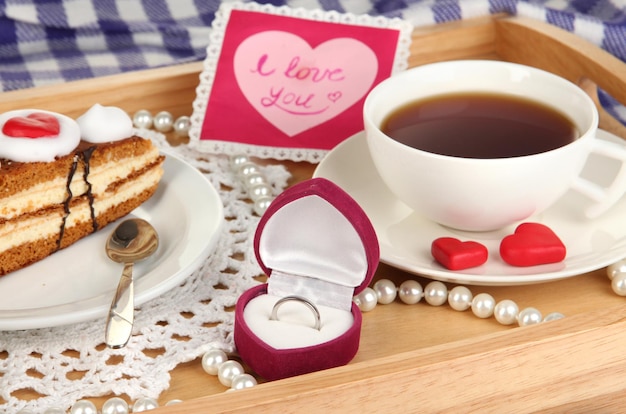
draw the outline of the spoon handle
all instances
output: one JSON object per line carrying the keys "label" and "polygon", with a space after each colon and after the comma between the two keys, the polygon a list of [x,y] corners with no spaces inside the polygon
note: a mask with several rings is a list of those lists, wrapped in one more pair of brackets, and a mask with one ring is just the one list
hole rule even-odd
{"label": "spoon handle", "polygon": [[125,346],[131,336],[134,317],[134,290],[132,273],[133,271],[133,263],[125,263],[123,271],[119,281],[115,295],[110,308],[106,329],[106,344],[112,348],[120,348]]}

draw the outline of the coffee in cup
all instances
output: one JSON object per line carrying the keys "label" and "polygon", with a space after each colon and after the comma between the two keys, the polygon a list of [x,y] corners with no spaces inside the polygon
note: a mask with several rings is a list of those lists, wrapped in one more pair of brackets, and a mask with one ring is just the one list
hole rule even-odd
{"label": "coffee in cup", "polygon": [[[413,68],[393,76],[380,83],[369,93],[364,105],[364,120],[368,146],[375,166],[383,181],[398,198],[417,212],[442,225],[469,231],[495,230],[523,220],[546,209],[570,189],[575,189],[592,198],[595,204],[587,210],[588,217],[595,217],[605,211],[620,198],[626,189],[626,151],[623,146],[594,138],[598,123],[598,113],[593,101],[576,85],[551,73],[527,66],[505,62],[468,60],[437,63]],[[622,164],[620,171],[611,185],[606,189],[579,176],[588,156],[594,152],[620,160]]]}

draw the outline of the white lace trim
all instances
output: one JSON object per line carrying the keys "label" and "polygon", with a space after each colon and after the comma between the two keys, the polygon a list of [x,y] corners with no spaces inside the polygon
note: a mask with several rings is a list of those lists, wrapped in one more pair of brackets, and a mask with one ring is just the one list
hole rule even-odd
{"label": "white lace trim", "polygon": [[[125,394],[133,400],[143,397],[156,398],[169,387],[170,371],[180,364],[197,359],[211,347],[218,347],[227,351],[234,351],[232,335],[234,312],[225,310],[233,307],[241,293],[258,283],[253,278],[262,273],[253,253],[252,239],[259,218],[254,216],[242,186],[230,172],[227,157],[200,153],[186,146],[170,147],[161,134],[153,133],[149,136],[161,147],[172,151],[203,172],[219,192],[224,204],[225,226],[216,249],[193,274],[178,287],[141,306],[136,315],[137,332],[125,348],[113,350],[103,346],[105,321],[92,321],[63,327],[18,331],[0,332],[0,413],[13,413],[25,408],[38,412],[55,405],[67,411],[79,399],[113,394],[120,395]],[[261,169],[277,194],[285,187],[290,174],[281,166],[268,166]],[[33,389],[40,397],[30,401],[19,400],[15,392],[25,389]],[[158,355],[152,356],[144,351],[158,349]],[[107,364],[117,357],[123,357],[119,363]]]}
{"label": "white lace trim", "polygon": [[319,163],[327,153],[328,150],[274,147],[228,142],[216,140],[200,140],[200,135],[219,58],[229,16],[232,10],[247,10],[274,14],[317,21],[345,24],[359,25],[378,28],[397,29],[400,34],[392,74],[407,69],[410,50],[412,26],[408,21],[397,18],[392,19],[382,16],[359,15],[334,11],[325,11],[320,9],[310,10],[302,8],[293,8],[286,6],[277,7],[270,4],[244,3],[223,3],[218,11],[212,24],[212,29],[204,63],[204,69],[200,76],[200,83],[196,90],[196,98],[193,104],[193,112],[191,118],[190,145],[200,151],[216,154],[224,154],[231,155],[242,153],[261,158],[270,158],[280,160],[305,161],[313,163]]}

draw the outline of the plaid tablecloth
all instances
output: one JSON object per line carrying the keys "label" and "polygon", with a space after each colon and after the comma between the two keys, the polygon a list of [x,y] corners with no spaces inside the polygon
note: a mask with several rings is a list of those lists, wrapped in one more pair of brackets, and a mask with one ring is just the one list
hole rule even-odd
{"label": "plaid tablecloth", "polygon": [[[160,0],[146,1],[124,0],[0,0],[0,89],[7,91],[199,60],[204,58],[214,15],[220,4],[219,0]],[[406,18],[416,26],[456,20],[503,12],[525,16],[548,22],[583,37],[626,62],[626,0],[272,0],[271,4],[363,14],[382,15]],[[602,96],[603,104],[614,115],[626,123],[626,109],[608,97]]]}

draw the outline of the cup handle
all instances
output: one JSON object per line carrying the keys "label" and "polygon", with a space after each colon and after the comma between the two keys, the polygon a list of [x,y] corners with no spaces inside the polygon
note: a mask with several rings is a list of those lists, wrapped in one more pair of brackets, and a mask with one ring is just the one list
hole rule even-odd
{"label": "cup handle", "polygon": [[603,187],[589,180],[579,177],[574,182],[572,188],[596,202],[585,210],[586,217],[593,219],[603,214],[621,198],[626,193],[626,147],[622,144],[617,143],[595,138],[593,147],[590,153],[594,153],[621,161],[621,166],[612,183],[607,187]]}

